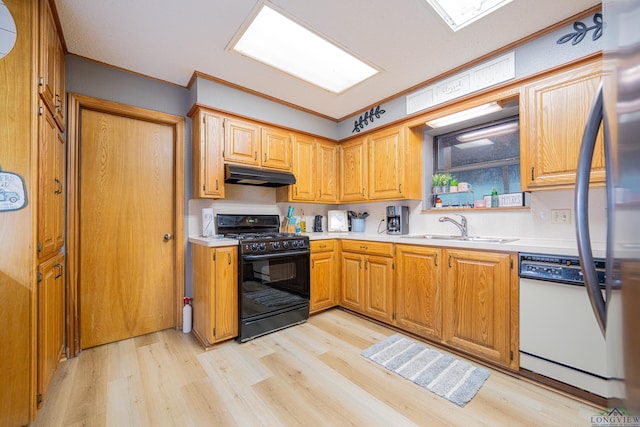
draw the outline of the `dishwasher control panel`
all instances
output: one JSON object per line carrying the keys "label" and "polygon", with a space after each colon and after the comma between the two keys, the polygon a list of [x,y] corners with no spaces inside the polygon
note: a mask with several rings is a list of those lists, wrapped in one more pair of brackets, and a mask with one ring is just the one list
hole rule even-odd
{"label": "dishwasher control panel", "polygon": [[[519,277],[579,285],[584,285],[583,274],[580,265],[580,261],[578,257],[551,255],[541,254],[519,253]],[[594,259],[599,282],[603,287],[606,279],[605,274],[606,265],[604,259]]]}

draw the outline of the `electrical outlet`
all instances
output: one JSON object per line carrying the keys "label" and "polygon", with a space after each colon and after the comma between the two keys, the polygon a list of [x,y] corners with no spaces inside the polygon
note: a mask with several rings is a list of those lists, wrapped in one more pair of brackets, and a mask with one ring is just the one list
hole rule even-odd
{"label": "electrical outlet", "polygon": [[571,224],[571,209],[551,209],[551,224]]}

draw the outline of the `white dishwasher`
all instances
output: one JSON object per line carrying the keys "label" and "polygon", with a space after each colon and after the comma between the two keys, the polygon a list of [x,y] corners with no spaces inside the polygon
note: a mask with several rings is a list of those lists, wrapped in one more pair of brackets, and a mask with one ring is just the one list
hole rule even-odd
{"label": "white dishwasher", "polygon": [[[590,392],[602,397],[608,397],[607,386],[611,370],[607,365],[607,353],[606,344],[594,315],[584,286],[580,262],[577,257],[522,253],[519,257],[520,294],[520,368],[533,372]],[[601,287],[604,292],[605,274],[605,261],[598,258],[595,262]]]}

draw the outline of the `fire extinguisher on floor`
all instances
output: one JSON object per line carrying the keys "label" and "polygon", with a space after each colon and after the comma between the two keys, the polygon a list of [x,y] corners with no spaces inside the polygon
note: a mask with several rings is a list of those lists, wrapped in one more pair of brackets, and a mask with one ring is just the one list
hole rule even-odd
{"label": "fire extinguisher on floor", "polygon": [[184,297],[183,318],[183,333],[190,333],[192,328],[192,309],[191,302],[192,298],[188,297]]}

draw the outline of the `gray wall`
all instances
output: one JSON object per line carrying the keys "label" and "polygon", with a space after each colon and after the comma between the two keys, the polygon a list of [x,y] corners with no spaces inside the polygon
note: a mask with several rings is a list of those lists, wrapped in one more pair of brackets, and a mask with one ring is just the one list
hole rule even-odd
{"label": "gray wall", "polygon": [[[603,49],[603,37],[592,41],[593,30],[589,31],[582,41],[574,46],[569,42],[562,44],[555,43],[559,38],[575,31],[572,23],[515,48],[516,79],[523,78],[545,70],[580,58]],[[363,131],[370,130],[402,118],[407,117],[405,95],[380,105],[386,112],[380,119],[369,124]],[[354,123],[364,112],[364,111],[344,120],[338,124],[337,139],[341,140],[353,136]],[[593,25],[594,14],[579,21],[589,27]],[[423,88],[420,88],[411,93],[415,93]]]}

